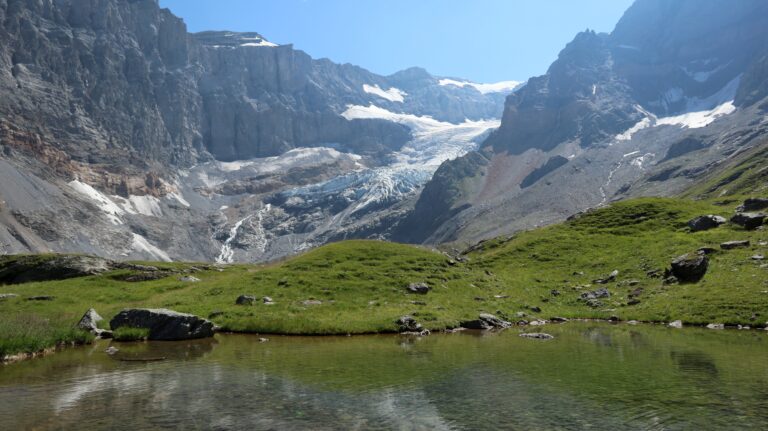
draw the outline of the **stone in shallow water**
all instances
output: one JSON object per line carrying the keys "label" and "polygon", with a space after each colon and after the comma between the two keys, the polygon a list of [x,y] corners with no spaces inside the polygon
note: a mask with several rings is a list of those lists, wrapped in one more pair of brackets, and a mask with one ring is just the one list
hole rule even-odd
{"label": "stone in shallow water", "polygon": [[725,329],[725,325],[723,324],[716,323],[712,323],[705,326],[709,329],[717,330],[721,330]]}
{"label": "stone in shallow water", "polygon": [[503,320],[491,314],[484,313],[479,315],[478,319],[469,321],[462,322],[460,326],[464,328],[469,329],[488,330],[497,328],[500,329],[508,328],[512,326],[512,323]]}
{"label": "stone in shallow water", "polygon": [[197,316],[177,312],[165,309],[131,309],[122,311],[110,321],[112,331],[122,327],[144,328],[149,329],[149,340],[170,341],[205,338],[214,336],[214,327],[213,323]]}
{"label": "stone in shallow water", "polygon": [[411,315],[401,316],[395,323],[398,325],[399,332],[421,332],[423,329],[422,325],[415,320]]}
{"label": "stone in shallow water", "polygon": [[683,327],[683,323],[679,319],[668,324],[668,327],[673,328],[679,329]]}

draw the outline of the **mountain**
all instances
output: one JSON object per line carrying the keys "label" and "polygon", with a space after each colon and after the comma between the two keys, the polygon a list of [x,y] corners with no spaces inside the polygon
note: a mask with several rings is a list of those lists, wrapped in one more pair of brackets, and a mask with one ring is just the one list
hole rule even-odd
{"label": "mountain", "polygon": [[565,47],[545,75],[533,78],[507,98],[501,125],[476,151],[443,164],[425,187],[414,209],[397,228],[393,237],[402,241],[433,243],[457,242],[468,243],[562,220],[571,215],[622,198],[650,195],[665,196],[680,194],[724,170],[729,159],[764,144],[768,125],[766,114],[768,90],[768,3],[757,0],[726,2],[714,0],[636,0],[610,35],[584,31]]}
{"label": "mountain", "polygon": [[472,150],[498,123],[505,97],[517,84],[480,85],[455,78],[436,77],[417,67],[384,77],[352,65],[314,59],[289,45],[275,45],[258,33],[212,32],[189,34],[184,23],[155,0],[0,0],[0,199],[0,252],[80,251],[116,258],[208,260],[268,260],[343,237],[376,237],[384,234],[411,206],[420,189],[441,162]]}

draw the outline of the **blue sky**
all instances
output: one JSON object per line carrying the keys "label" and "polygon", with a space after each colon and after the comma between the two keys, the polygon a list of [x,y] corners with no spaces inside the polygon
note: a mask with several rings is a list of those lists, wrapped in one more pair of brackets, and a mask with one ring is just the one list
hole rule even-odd
{"label": "blue sky", "polygon": [[610,32],[633,0],[160,0],[161,4],[183,18],[191,31],[213,30],[256,31],[275,43],[284,44],[289,43],[317,58],[326,57],[341,63],[349,62],[384,75],[412,66],[422,66],[435,75],[465,78],[480,82],[492,82],[506,80],[524,80],[531,76],[543,74],[562,48],[580,31],[587,29]]}

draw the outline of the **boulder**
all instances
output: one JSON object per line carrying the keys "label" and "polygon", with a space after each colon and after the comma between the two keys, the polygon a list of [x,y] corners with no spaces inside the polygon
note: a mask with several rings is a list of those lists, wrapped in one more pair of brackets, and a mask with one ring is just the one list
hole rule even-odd
{"label": "boulder", "polygon": [[101,333],[105,331],[99,328],[98,323],[104,320],[99,314],[92,308],[86,312],[77,324],[78,328],[91,333],[97,336],[101,336]]}
{"label": "boulder", "polygon": [[401,316],[395,323],[398,325],[398,330],[401,332],[421,332],[423,329],[422,325],[415,320],[411,315]]}
{"label": "boulder", "polygon": [[753,230],[763,225],[767,215],[763,213],[739,213],[731,218],[731,222],[738,225],[743,227],[748,230]]}
{"label": "boulder", "polygon": [[730,250],[738,248],[746,248],[750,247],[751,244],[749,240],[744,240],[742,241],[731,241],[723,243],[719,246],[724,250]]}
{"label": "boulder", "polygon": [[266,296],[262,298],[262,300],[263,304],[268,305],[273,305],[274,303],[273,299],[270,297]]}
{"label": "boulder", "polygon": [[553,317],[550,319],[552,322],[559,323],[564,323],[569,321],[569,319],[562,317]]}
{"label": "boulder", "polygon": [[431,289],[429,285],[425,283],[411,283],[407,288],[408,293],[421,294],[427,294]]}
{"label": "boulder", "polygon": [[723,324],[716,323],[712,323],[705,326],[709,329],[717,330],[721,330],[725,329],[725,325]]}
{"label": "boulder", "polygon": [[246,306],[250,305],[254,305],[256,301],[256,297],[255,296],[247,295],[240,295],[236,300],[236,305],[242,305]]}
{"label": "boulder", "polygon": [[619,274],[619,270],[614,270],[607,276],[603,278],[597,279],[593,281],[596,284],[607,284],[612,282],[615,281]]}
{"label": "boulder", "polygon": [[688,222],[688,226],[692,232],[704,231],[716,228],[726,223],[727,221],[724,217],[713,215],[707,215],[703,216],[700,216],[693,219]]}
{"label": "boulder", "polygon": [[679,329],[683,327],[683,323],[679,319],[668,324],[668,327],[673,328]]}
{"label": "boulder", "polygon": [[165,309],[129,309],[122,311],[110,321],[110,327],[114,330],[123,327],[145,328],[150,330],[148,340],[170,341],[206,338],[214,336],[214,323],[194,315],[180,313]]}
{"label": "boulder", "polygon": [[768,199],[764,198],[751,198],[744,201],[743,205],[740,206],[737,210],[740,212],[746,212],[759,211],[764,209],[768,209]]}
{"label": "boulder", "polygon": [[585,301],[587,300],[591,300],[603,298],[609,298],[611,295],[607,288],[600,288],[593,291],[585,292],[581,294],[580,299]]}
{"label": "boulder", "polygon": [[546,340],[550,340],[555,338],[555,337],[549,334],[543,333],[522,333],[521,332],[520,337],[532,339]]}
{"label": "boulder", "polygon": [[512,323],[501,319],[491,314],[484,313],[479,315],[478,319],[464,322],[462,322],[460,326],[467,329],[489,330],[492,329],[503,329],[511,327]]}
{"label": "boulder", "polygon": [[716,249],[712,247],[702,247],[697,250],[697,252],[698,254],[703,255],[708,255],[713,254],[717,252],[717,249]]}
{"label": "boulder", "polygon": [[698,282],[703,278],[707,271],[709,263],[709,258],[704,255],[696,255],[686,254],[673,260],[671,266],[671,274],[681,282]]}

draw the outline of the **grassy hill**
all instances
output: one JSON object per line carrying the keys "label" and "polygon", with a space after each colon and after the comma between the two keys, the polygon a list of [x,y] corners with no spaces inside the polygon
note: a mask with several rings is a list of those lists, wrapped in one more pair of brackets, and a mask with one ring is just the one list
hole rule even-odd
{"label": "grassy hill", "polygon": [[[623,320],[660,321],[680,320],[694,324],[720,323],[762,326],[768,319],[768,268],[751,256],[768,252],[768,235],[764,230],[750,231],[729,224],[707,232],[690,233],[685,222],[698,215],[719,214],[729,218],[738,203],[721,205],[708,201],[646,198],[622,202],[582,215],[566,223],[481,243],[466,253],[466,259],[455,260],[439,252],[418,247],[375,241],[349,241],[328,245],[286,261],[270,265],[150,264],[168,272],[164,278],[140,282],[142,269],[119,269],[92,276],[0,286],[0,294],[11,293],[19,296],[0,301],[0,356],[47,347],[62,341],[87,341],[87,337],[71,329],[87,309],[93,307],[108,320],[123,308],[161,307],[208,317],[227,331],[296,334],[354,334],[396,331],[395,319],[406,314],[414,315],[427,329],[438,330],[452,327],[485,311],[511,320],[548,318],[607,318],[615,316]],[[752,247],[714,253],[705,279],[695,284],[665,284],[659,276],[675,257],[705,246],[717,248],[724,241],[750,239]],[[578,298],[581,294],[605,286],[612,295],[593,307]],[[35,259],[42,263],[56,256],[13,256],[0,258],[0,271],[23,259]],[[426,295],[409,294],[405,287],[415,282],[425,282],[433,289]],[[253,306],[234,305],[237,297],[244,294],[259,298]],[[592,282],[618,269],[618,278],[602,286]],[[32,296],[54,296],[50,301],[27,301]],[[629,305],[631,292],[636,293],[637,304]],[[273,305],[262,304],[264,295],[273,299]],[[184,276],[194,276],[201,281],[181,281]]]}

